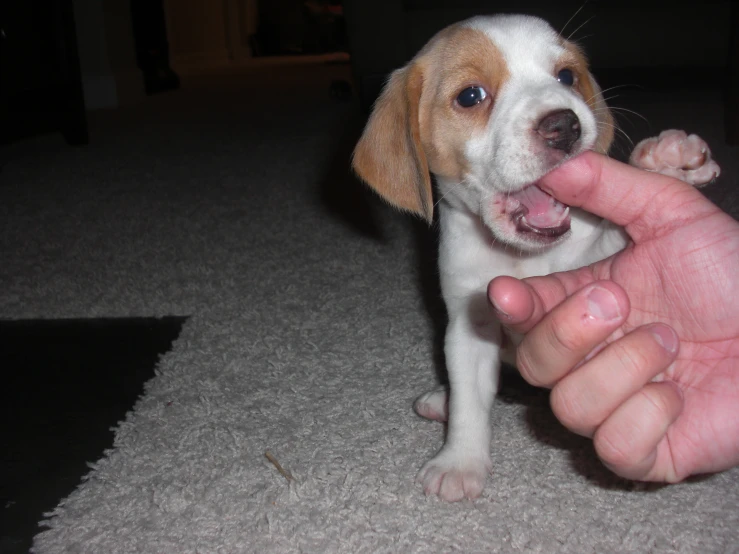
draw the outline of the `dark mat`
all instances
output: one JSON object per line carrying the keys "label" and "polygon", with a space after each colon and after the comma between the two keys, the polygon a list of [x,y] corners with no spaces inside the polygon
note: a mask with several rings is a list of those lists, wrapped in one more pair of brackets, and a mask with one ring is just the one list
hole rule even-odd
{"label": "dark mat", "polygon": [[27,553],[43,513],[51,510],[78,485],[88,470],[87,464],[98,460],[113,443],[112,427],[122,420],[144,390],[144,383],[153,376],[159,355],[167,351],[179,334],[185,317],[160,318],[42,320],[0,321],[0,361],[3,377],[0,399],[3,414],[0,425],[0,553]]}

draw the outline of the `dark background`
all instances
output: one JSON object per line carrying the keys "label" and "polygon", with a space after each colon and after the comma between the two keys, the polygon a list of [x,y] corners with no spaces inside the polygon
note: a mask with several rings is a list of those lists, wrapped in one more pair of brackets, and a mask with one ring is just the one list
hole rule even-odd
{"label": "dark background", "polygon": [[[201,60],[200,71],[209,71],[208,63],[222,71],[240,72],[259,60],[343,52],[351,54],[353,85],[363,109],[368,110],[390,71],[406,63],[435,32],[451,23],[477,14],[514,12],[539,15],[583,45],[598,79],[604,84],[629,82],[652,87],[673,87],[713,84],[725,90],[728,138],[736,141],[739,63],[737,3],[724,0],[709,0],[697,3],[646,0],[534,1],[440,0],[229,0],[222,5],[201,0],[174,1],[152,0],[106,0],[100,4],[87,0],[30,0],[26,2],[4,2],[0,8],[0,137],[5,142],[42,132],[61,131],[70,144],[84,144],[88,139],[85,111],[100,105],[114,107],[142,99],[137,94],[155,94],[180,87],[176,64]],[[114,100],[94,101],[106,80],[115,81]],[[290,65],[278,64],[273,71],[291,72]],[[128,57],[140,76],[132,78],[132,68],[125,65]],[[347,90],[331,91],[345,98]]]}

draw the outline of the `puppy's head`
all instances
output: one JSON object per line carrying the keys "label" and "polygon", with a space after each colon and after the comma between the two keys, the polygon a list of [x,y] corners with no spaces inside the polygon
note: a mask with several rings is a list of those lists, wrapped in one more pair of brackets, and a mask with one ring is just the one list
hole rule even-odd
{"label": "puppy's head", "polygon": [[476,17],[445,29],[435,36],[407,66],[394,72],[376,104],[363,135],[356,148],[353,165],[358,174],[393,205],[432,220],[434,205],[430,172],[436,176],[440,198],[451,205],[479,216],[498,240],[524,250],[537,250],[565,239],[570,227],[569,210],[535,185],[549,170],[587,149],[607,152],[613,137],[613,119],[578,47],[560,37],[548,24],[537,18],[525,16]]}

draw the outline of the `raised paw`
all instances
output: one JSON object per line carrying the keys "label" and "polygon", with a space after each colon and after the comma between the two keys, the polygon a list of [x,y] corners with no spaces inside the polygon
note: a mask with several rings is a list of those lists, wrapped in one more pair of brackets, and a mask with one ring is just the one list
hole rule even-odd
{"label": "raised paw", "polygon": [[648,138],[638,143],[630,157],[630,163],[636,167],[674,177],[697,187],[705,185],[716,179],[720,174],[720,167],[711,157],[711,152],[706,142],[695,134],[688,135],[682,130],[665,130],[657,137]]}
{"label": "raised paw", "polygon": [[448,421],[448,406],[449,390],[445,385],[426,393],[417,398],[414,404],[414,409],[417,414],[425,418],[442,422]]}
{"label": "raised paw", "polygon": [[426,495],[438,495],[441,499],[452,502],[479,497],[484,487],[486,479],[492,468],[492,463],[488,452],[477,452],[473,453],[462,449],[455,449],[445,446],[439,454],[424,465],[417,477],[417,481],[422,485]]}

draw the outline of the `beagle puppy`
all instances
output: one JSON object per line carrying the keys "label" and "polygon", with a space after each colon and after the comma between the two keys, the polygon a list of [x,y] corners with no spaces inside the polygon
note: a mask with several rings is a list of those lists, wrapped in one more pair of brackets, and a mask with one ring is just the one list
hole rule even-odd
{"label": "beagle puppy", "polygon": [[[491,468],[489,413],[497,390],[500,362],[512,353],[503,348],[518,339],[508,341],[487,300],[486,287],[495,276],[508,275],[523,278],[581,267],[611,255],[628,244],[623,230],[590,214],[562,204],[537,186],[537,180],[565,161],[589,149],[606,154],[614,136],[614,119],[579,47],[562,37],[543,20],[529,16],[504,15],[476,17],[441,30],[405,67],[394,71],[376,104],[354,154],[353,167],[360,177],[392,205],[432,221],[435,206],[439,209],[440,241],[439,264],[441,287],[449,318],[444,347],[450,387],[432,391],[418,398],[414,407],[421,416],[448,422],[448,434],[442,450],[422,467],[418,479],[426,492],[450,501],[479,497]],[[703,140],[679,131],[669,131],[639,144],[630,159],[636,166],[673,175],[693,184],[707,183],[720,172]],[[434,202],[432,174],[438,199]]]}

